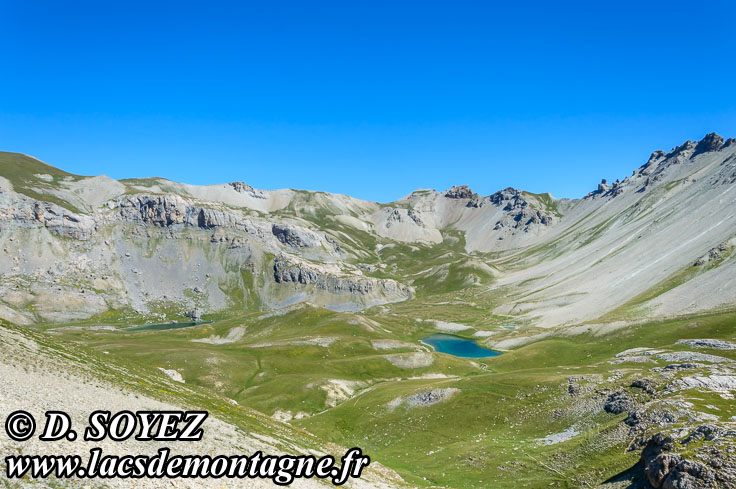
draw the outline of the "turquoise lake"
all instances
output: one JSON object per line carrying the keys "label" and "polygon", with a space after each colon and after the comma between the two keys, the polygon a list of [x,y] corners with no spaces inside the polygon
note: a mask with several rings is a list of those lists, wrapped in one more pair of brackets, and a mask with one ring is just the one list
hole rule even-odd
{"label": "turquoise lake", "polygon": [[502,353],[479,346],[475,341],[448,334],[435,334],[421,340],[422,342],[431,346],[436,351],[459,357],[468,358],[482,358],[495,357]]}

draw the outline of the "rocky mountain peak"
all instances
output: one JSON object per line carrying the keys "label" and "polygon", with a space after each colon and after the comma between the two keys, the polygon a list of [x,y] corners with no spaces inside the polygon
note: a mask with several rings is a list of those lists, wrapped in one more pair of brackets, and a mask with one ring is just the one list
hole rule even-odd
{"label": "rocky mountain peak", "polygon": [[478,196],[470,189],[468,185],[462,185],[460,186],[454,186],[445,192],[444,196],[448,198],[455,199],[472,199]]}
{"label": "rocky mountain peak", "polygon": [[703,153],[709,152],[718,151],[723,148],[724,144],[724,138],[719,135],[715,133],[708,133],[702,140],[697,143],[693,156]]}
{"label": "rocky mountain peak", "polygon": [[489,197],[490,201],[495,205],[499,205],[503,202],[514,200],[524,200],[522,196],[520,191],[512,187],[507,187],[507,188],[496,192]]}

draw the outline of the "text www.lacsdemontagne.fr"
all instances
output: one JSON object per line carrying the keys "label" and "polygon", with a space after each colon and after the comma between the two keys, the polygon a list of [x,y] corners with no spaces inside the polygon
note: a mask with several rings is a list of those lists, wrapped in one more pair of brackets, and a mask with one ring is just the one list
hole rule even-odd
{"label": "text www.lacsdemontagne.fr", "polygon": [[254,478],[271,479],[276,485],[287,485],[300,478],[313,478],[330,479],[334,485],[343,485],[350,477],[360,477],[362,469],[370,463],[369,457],[363,455],[358,447],[348,450],[339,464],[329,455],[318,458],[311,456],[271,456],[256,452],[252,455],[219,455],[214,457],[197,455],[171,455],[169,448],[161,448],[155,456],[139,455],[103,455],[101,448],[92,448],[86,464],[79,455],[18,455],[5,457],[7,478],[21,478],[25,476],[36,478],[56,477],[61,478],[130,478],[134,479],[151,478],[224,478],[237,479]]}

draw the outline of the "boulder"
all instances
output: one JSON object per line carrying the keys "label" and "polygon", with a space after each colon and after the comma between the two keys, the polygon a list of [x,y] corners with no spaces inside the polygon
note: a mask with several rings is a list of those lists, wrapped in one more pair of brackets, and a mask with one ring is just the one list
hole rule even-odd
{"label": "boulder", "polygon": [[690,460],[681,460],[676,466],[672,468],[660,487],[663,489],[710,489],[716,487],[716,475],[714,471],[703,464],[699,462]]}
{"label": "boulder", "polygon": [[654,393],[656,387],[654,383],[651,379],[647,378],[637,379],[632,382],[631,387],[638,388],[643,390],[650,395]]}
{"label": "boulder", "polygon": [[726,432],[726,430],[718,426],[711,424],[705,424],[698,427],[692,432],[688,436],[682,443],[684,444],[688,444],[695,441],[702,440],[713,441],[723,436]]}
{"label": "boulder", "polygon": [[653,488],[658,489],[662,487],[664,482],[668,477],[670,473],[683,459],[677,454],[661,453],[654,458],[646,462],[644,469],[645,477],[649,483]]}
{"label": "boulder", "polygon": [[603,407],[605,411],[611,414],[620,414],[628,411],[636,406],[635,402],[625,391],[619,390],[609,395],[605,402]]}
{"label": "boulder", "polygon": [[202,311],[200,308],[196,308],[194,309],[188,313],[189,318],[193,321],[197,322],[201,320],[202,316]]}
{"label": "boulder", "polygon": [[736,344],[720,340],[714,339],[683,339],[677,341],[677,344],[683,344],[697,348],[705,348],[725,350],[736,350]]}

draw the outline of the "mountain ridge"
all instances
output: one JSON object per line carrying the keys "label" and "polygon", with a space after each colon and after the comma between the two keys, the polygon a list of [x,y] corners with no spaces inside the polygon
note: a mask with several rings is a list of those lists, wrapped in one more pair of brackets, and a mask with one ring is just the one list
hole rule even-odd
{"label": "mountain ridge", "polygon": [[[145,181],[162,181],[189,186],[200,187],[211,187],[223,185],[232,185],[243,184],[253,190],[271,192],[288,190],[299,192],[306,192],[345,196],[357,200],[385,205],[401,201],[416,192],[430,191],[447,195],[451,191],[466,189],[473,197],[481,197],[472,191],[468,185],[454,185],[447,189],[442,190],[423,188],[416,189],[405,196],[396,200],[382,203],[372,200],[355,198],[343,193],[335,193],[319,190],[311,190],[291,188],[281,188],[269,190],[255,188],[244,182],[237,181],[217,183],[209,185],[186,184],[158,176],[148,177],[126,177],[115,181],[130,183]],[[693,149],[692,157],[705,152],[717,151],[736,143],[736,138],[726,139],[714,132],[706,134],[701,140],[695,142],[688,140],[681,145],[676,146],[668,152],[661,150],[656,150],[652,152],[648,161],[642,165],[640,169],[648,166],[655,157],[667,157],[675,156],[689,149]],[[54,173],[61,173],[67,176],[77,178],[109,177],[105,174],[93,175],[81,175],[69,173],[62,169],[28,154],[20,152],[0,151],[0,154],[27,158],[43,165],[38,171],[47,168]],[[577,200],[586,197],[564,197],[557,199],[549,192],[541,192],[557,200]],[[520,189],[513,189],[530,194],[536,193]],[[494,193],[514,188],[508,187]],[[489,197],[495,194],[490,194],[484,197]],[[465,198],[454,196],[450,198]],[[0,172],[4,170],[0,165]],[[603,179],[606,183],[608,179]]]}
{"label": "mountain ridge", "polygon": [[[433,291],[414,284],[444,276],[443,267],[480,261],[487,271],[471,271],[463,280],[468,284],[492,283],[509,288],[495,312],[517,322],[548,326],[571,325],[610,313],[688,266],[717,245],[731,249],[733,185],[736,180],[736,141],[710,133],[698,142],[688,141],[666,153],[658,150],[628,177],[610,184],[605,180],[581,199],[564,199],[507,188],[481,198],[466,185],[443,190],[416,190],[398,201],[382,204],[336,194],[288,189],[258,190],[241,181],[201,187],[158,178],[114,180],[104,176],[82,177],[60,170],[33,158],[14,153],[0,153],[0,226],[3,232],[4,253],[15,256],[0,271],[8,280],[27,283],[23,288],[54,288],[62,276],[89,292],[85,298],[70,289],[71,314],[26,310],[33,302],[3,304],[3,318],[24,323],[90,317],[123,307],[138,314],[168,317],[197,307],[212,314],[258,307],[267,310],[305,301],[340,310],[357,310]],[[447,249],[446,263],[428,263],[429,270],[412,277],[386,255],[396,248]],[[31,235],[39,248],[31,258],[6,240],[14,233]],[[85,261],[88,278],[60,262],[71,253]],[[175,272],[176,257],[199,256],[197,267]],[[673,241],[685,224],[698,232],[680,246]],[[725,258],[725,267],[707,271],[722,284],[733,264]],[[42,228],[63,240],[53,247],[43,245]],[[650,269],[652,274],[626,276],[623,269],[638,262],[637,270]],[[663,313],[678,313],[668,301],[648,304]],[[713,308],[736,301],[727,287],[722,302],[706,300]],[[284,276],[275,259],[300,265]],[[158,280],[147,271],[157,270],[165,286],[153,287]],[[601,274],[609,275],[608,286],[596,286]],[[70,252],[84,242],[84,251]],[[151,249],[150,238],[161,245]],[[275,280],[293,275],[295,280]]]}

